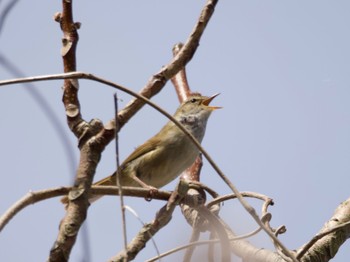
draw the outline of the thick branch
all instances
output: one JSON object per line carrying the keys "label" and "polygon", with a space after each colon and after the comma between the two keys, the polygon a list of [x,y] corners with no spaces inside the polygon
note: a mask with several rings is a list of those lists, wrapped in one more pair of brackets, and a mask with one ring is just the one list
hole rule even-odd
{"label": "thick branch", "polygon": [[333,215],[325,224],[318,234],[308,243],[306,245],[299,249],[297,257],[302,261],[308,262],[315,261],[328,261],[333,258],[336,254],[341,245],[350,237],[350,198],[349,198],[338,206]]}
{"label": "thick branch", "polygon": [[[50,251],[50,255],[47,261],[68,261],[72,249],[74,245],[80,228],[86,217],[87,211],[89,204],[88,198],[90,189],[96,169],[97,165],[100,161],[101,153],[104,149],[106,144],[103,138],[97,134],[102,130],[102,123],[98,120],[92,120],[89,124],[82,119],[78,97],[79,83],[77,79],[65,79],[63,89],[63,96],[62,100],[65,107],[68,125],[72,131],[79,139],[80,157],[80,161],[73,188],[69,193],[70,202],[65,215],[60,224],[59,233],[55,242]],[[81,23],[74,23],[73,16],[72,1],[62,0],[63,13],[55,15],[55,20],[59,22],[63,33],[61,54],[63,59],[64,72],[72,72],[76,71],[76,47],[79,39],[77,31]]]}
{"label": "thick branch", "polygon": [[[55,14],[54,19],[59,22],[63,33],[61,53],[65,73],[72,72],[76,71],[76,49],[79,38],[77,30],[81,24],[77,23],[74,23],[73,16],[72,5],[72,1],[67,1],[63,0],[62,2],[63,12]],[[64,104],[66,112],[67,120],[68,124],[70,128],[77,137],[80,137],[77,126],[83,122],[82,117],[81,119],[80,104],[78,98],[78,94],[79,84],[77,79],[67,79],[64,81],[63,92],[63,96],[62,100]]]}
{"label": "thick branch", "polygon": [[90,189],[97,165],[99,162],[103,148],[100,144],[96,143],[96,140],[91,140],[82,146],[80,153],[80,161],[75,182],[75,186],[69,193],[70,204],[69,203],[65,217],[61,220],[58,236],[50,252],[50,256],[48,261],[68,261],[71,250],[76,240],[78,232],[86,217],[87,209],[89,205],[88,196],[90,195],[89,190]]}

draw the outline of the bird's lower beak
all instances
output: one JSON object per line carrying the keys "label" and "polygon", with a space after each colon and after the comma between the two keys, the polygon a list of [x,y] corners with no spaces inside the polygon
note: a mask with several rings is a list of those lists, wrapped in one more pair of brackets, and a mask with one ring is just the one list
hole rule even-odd
{"label": "bird's lower beak", "polygon": [[210,102],[217,96],[221,93],[218,93],[204,100],[202,103],[203,104],[213,110],[220,109],[223,107],[212,106],[209,106]]}

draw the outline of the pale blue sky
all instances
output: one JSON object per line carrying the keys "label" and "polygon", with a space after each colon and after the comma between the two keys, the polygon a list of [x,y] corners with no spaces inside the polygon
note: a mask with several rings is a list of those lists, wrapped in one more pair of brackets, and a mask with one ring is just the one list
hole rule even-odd
{"label": "pale blue sky", "polygon": [[[209,95],[220,92],[214,103],[225,108],[212,114],[203,145],[240,190],[260,192],[275,199],[275,206],[271,209],[273,226],[285,224],[288,231],[280,239],[291,249],[298,248],[314,236],[332,214],[339,203],[349,197],[350,149],[350,71],[349,2],[317,0],[303,1],[223,1],[219,3],[197,51],[187,69],[189,81],[193,90]],[[90,72],[130,88],[135,91],[143,87],[149,78],[171,59],[171,48],[176,43],[187,39],[205,1],[159,1],[75,1],[74,18],[82,24],[77,52],[78,70]],[[70,185],[72,176],[66,151],[53,126],[25,86],[16,85],[0,87],[0,153],[3,186],[0,192],[0,210],[1,214],[28,191]],[[62,33],[52,17],[54,13],[61,10],[61,1],[28,0],[19,2],[9,16],[0,35],[0,55],[5,56],[28,76],[63,72],[60,51]],[[59,221],[65,213],[57,198],[28,207],[15,217],[0,235],[0,261],[45,261],[57,235]],[[87,225],[90,239],[92,261],[104,261],[121,250],[121,231],[118,201],[115,197],[106,197],[89,208]],[[149,107],[145,107],[120,133],[120,148],[122,161],[135,148],[158,131],[167,120]],[[87,120],[99,118],[106,122],[113,117],[113,89],[86,81],[80,81],[80,99],[83,117]],[[76,158],[69,157],[72,162],[77,161],[78,155],[75,139],[67,127],[61,96],[62,81],[35,83],[35,88],[50,106],[62,126]],[[171,224],[154,238],[162,252],[188,241],[191,231],[178,210]],[[245,233],[255,228],[255,224],[236,202],[225,204],[221,213],[237,232]],[[127,198],[126,202],[135,209],[147,223],[163,203]],[[170,82],[154,100],[170,112],[174,112],[179,103]],[[228,189],[206,162],[201,179],[221,194],[228,193]],[[114,168],[114,143],[106,149],[96,175],[98,179],[110,174]],[[82,261],[85,252],[79,240],[72,253],[70,261]],[[255,245],[272,248],[270,241],[262,233],[251,240]],[[129,240],[140,227],[137,220],[128,214]],[[349,258],[349,244],[345,244],[333,261],[342,262]],[[154,249],[149,245],[136,261],[142,261],[155,255]],[[1,64],[0,79],[8,79],[13,77]],[[119,92],[122,108],[131,98]],[[166,259],[166,261],[178,261],[182,254]],[[6,1],[0,1],[0,11],[4,8]],[[174,189],[174,183],[164,187],[170,190]],[[253,201],[254,206],[260,210],[259,203]]]}

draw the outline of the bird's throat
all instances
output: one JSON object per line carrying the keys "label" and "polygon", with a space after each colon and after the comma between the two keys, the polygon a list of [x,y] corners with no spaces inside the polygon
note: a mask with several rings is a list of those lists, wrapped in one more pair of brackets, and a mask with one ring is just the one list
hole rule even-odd
{"label": "bird's throat", "polygon": [[187,130],[200,142],[202,141],[204,135],[206,124],[206,119],[202,119],[197,116],[191,115],[187,115],[189,116],[182,116],[180,120],[180,123],[184,125]]}

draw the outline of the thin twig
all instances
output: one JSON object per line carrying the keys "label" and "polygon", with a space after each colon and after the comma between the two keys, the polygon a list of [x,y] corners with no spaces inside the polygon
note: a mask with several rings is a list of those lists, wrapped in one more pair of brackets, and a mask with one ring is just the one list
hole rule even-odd
{"label": "thin twig", "polygon": [[[141,224],[143,226],[147,225],[146,224],[137,213],[135,210],[130,207],[126,205],[124,206],[126,210],[127,210],[134,215]],[[151,240],[154,247],[159,257],[160,253],[160,252],[155,240],[154,239],[152,235],[150,233]]]}
{"label": "thin twig", "polygon": [[[127,261],[127,230],[126,226],[125,209],[122,186],[121,187],[120,178],[120,172],[118,172],[120,166],[119,157],[119,139],[118,132],[115,132],[115,145],[116,165],[116,170],[117,170],[116,174],[116,178],[118,189],[119,189],[120,205],[122,220],[122,228],[124,244],[124,249],[126,256],[125,260]],[[116,130],[120,129],[119,128],[118,113],[118,100],[117,93],[115,93],[114,96],[115,116],[115,122]]]}
{"label": "thin twig", "polygon": [[[264,206],[265,204],[266,203],[270,203],[272,199],[267,196],[259,193],[247,191],[243,191],[239,193],[244,197],[255,198],[264,201]],[[218,204],[228,200],[238,198],[236,194],[233,193],[231,194],[219,196],[207,203],[207,206],[210,207],[210,206]]]}

